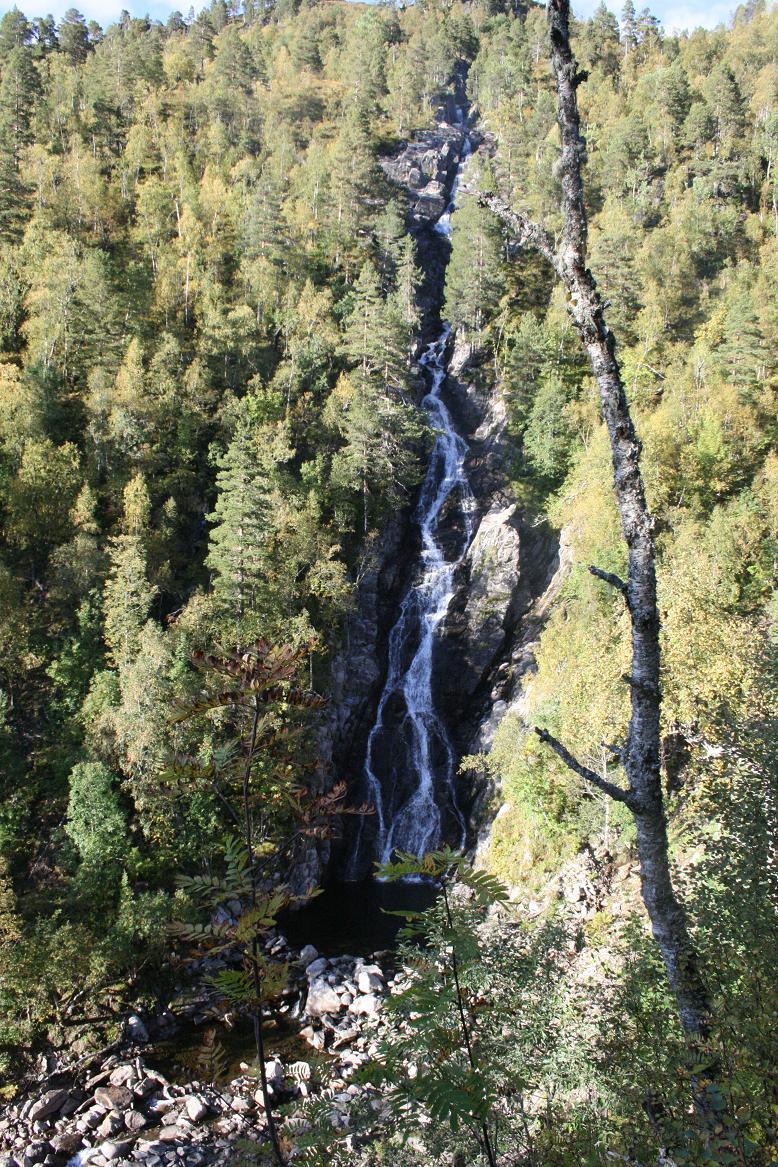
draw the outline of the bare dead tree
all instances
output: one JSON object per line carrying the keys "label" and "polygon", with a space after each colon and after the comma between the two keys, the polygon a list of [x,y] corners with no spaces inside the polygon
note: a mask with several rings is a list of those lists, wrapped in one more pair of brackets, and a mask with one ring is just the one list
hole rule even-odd
{"label": "bare dead tree", "polygon": [[709,1028],[710,1003],[682,906],[674,890],[669,866],[667,828],[660,772],[660,623],[657,601],[653,518],[648,510],[640,468],[641,445],[634,428],[621,377],[614,337],[608,326],[595,279],[587,266],[587,223],[581,170],[586,144],[581,134],[576,89],[587,76],[578,70],[569,40],[569,0],[549,0],[547,7],[553,72],[558,96],[558,121],[560,130],[563,227],[559,244],[539,225],[513,210],[497,195],[483,194],[479,200],[500,218],[520,246],[533,248],[543,254],[566,290],[570,315],[587,352],[598,387],[611,447],[616,499],[628,553],[627,581],[592,565],[590,572],[623,595],[631,619],[632,671],[625,679],[631,692],[631,715],[624,747],[619,752],[628,781],[627,790],[606,780],[578,760],[542,727],[535,731],[580,778],[629,808],[635,818],[643,900],[662,956],[683,1029],[690,1037],[705,1037]]}

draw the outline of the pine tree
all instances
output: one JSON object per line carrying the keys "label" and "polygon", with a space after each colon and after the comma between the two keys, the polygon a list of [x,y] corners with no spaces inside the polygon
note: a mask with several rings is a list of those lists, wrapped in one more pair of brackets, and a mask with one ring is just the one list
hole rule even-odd
{"label": "pine tree", "polygon": [[31,42],[33,34],[33,28],[18,7],[14,6],[10,11],[6,12],[0,21],[0,60],[4,63],[14,50],[26,46]]}
{"label": "pine tree", "polygon": [[31,128],[35,98],[39,88],[39,80],[30,49],[23,45],[10,49],[3,63],[0,85],[0,235],[7,237],[15,235],[21,226],[25,205],[25,189],[20,177],[20,158],[23,147],[31,141]]}
{"label": "pine tree", "polygon": [[466,198],[454,216],[451,257],[446,273],[444,312],[453,328],[463,328],[480,342],[483,328],[494,309],[503,286],[501,256],[502,239],[497,222],[492,213],[480,207],[474,199]]}
{"label": "pine tree", "polygon": [[404,321],[399,303],[382,297],[379,275],[371,262],[363,266],[353,290],[353,306],[346,324],[343,349],[352,364],[359,367],[363,378],[372,379],[400,394],[407,388],[409,371],[408,364],[409,327]]}
{"label": "pine tree", "polygon": [[413,334],[421,322],[421,313],[418,302],[418,296],[423,277],[416,261],[416,246],[412,236],[406,232],[398,248],[394,295],[405,327]]}
{"label": "pine tree", "polygon": [[282,227],[282,196],[271,173],[265,168],[251,187],[247,197],[243,226],[243,236],[244,254],[250,259],[263,259],[274,265],[282,265],[287,257],[289,242],[285,237]]}
{"label": "pine tree", "polygon": [[59,26],[59,43],[60,51],[66,54],[71,65],[76,66],[85,63],[90,51],[90,40],[88,28],[83,16],[74,8],[70,8],[66,12]]}
{"label": "pine tree", "polygon": [[334,394],[341,407],[337,420],[346,446],[333,459],[332,480],[336,486],[361,495],[362,525],[365,534],[369,530],[371,518],[377,518],[390,505],[401,505],[407,498],[408,489],[418,480],[419,463],[415,452],[425,431],[424,422],[416,408],[389,398],[379,390],[373,380],[358,370],[351,380],[342,377]]}
{"label": "pine tree", "polygon": [[265,551],[268,540],[269,506],[269,491],[265,469],[261,466],[255,436],[247,420],[241,417],[227,449],[218,461],[217,487],[218,493],[214,511],[207,519],[214,525],[210,533],[206,563],[213,575],[213,589],[217,607],[228,617],[235,629],[236,645],[242,643],[242,627],[245,619],[258,613],[263,593]]}
{"label": "pine tree", "polygon": [[375,221],[374,233],[377,246],[377,266],[381,275],[382,291],[386,294],[391,288],[395,274],[399,251],[406,234],[404,217],[396,201],[390,200],[383,212]]}
{"label": "pine tree", "polygon": [[709,100],[715,120],[715,132],[716,154],[725,160],[731,158],[740,145],[745,126],[745,105],[741,91],[732,69],[723,62],[713,72],[709,80]]}
{"label": "pine tree", "polygon": [[622,10],[621,25],[621,38],[625,56],[636,47],[638,39],[637,34],[637,25],[636,12],[633,0],[625,0]]}
{"label": "pine tree", "polygon": [[644,7],[639,14],[637,21],[637,38],[642,47],[660,42],[661,36],[661,27],[658,18],[652,14],[648,7]]}
{"label": "pine tree", "polygon": [[604,0],[601,0],[588,25],[587,33],[589,62],[592,66],[599,65],[606,77],[618,74],[620,59],[619,44],[619,27],[617,19],[607,7]]}
{"label": "pine tree", "polygon": [[769,350],[754,305],[753,292],[740,284],[728,297],[729,302],[724,323],[723,337],[718,352],[729,381],[740,388],[745,399],[753,400],[755,388],[769,381],[768,371],[771,363]]}
{"label": "pine tree", "polygon": [[366,237],[370,211],[370,201],[378,189],[380,178],[374,154],[374,147],[364,121],[358,111],[352,110],[342,120],[330,156],[329,189],[329,218],[332,259],[335,266],[349,269],[362,239]]}

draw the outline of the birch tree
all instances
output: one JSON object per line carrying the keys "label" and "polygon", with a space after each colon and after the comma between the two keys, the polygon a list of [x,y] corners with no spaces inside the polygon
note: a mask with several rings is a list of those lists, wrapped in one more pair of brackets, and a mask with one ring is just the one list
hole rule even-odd
{"label": "birch tree", "polygon": [[587,220],[581,169],[586,147],[580,129],[576,87],[587,77],[578,68],[569,40],[569,0],[549,0],[547,9],[553,73],[557,91],[557,117],[560,131],[563,228],[558,242],[525,215],[515,211],[498,195],[482,194],[479,201],[498,215],[520,246],[537,249],[549,263],[566,291],[570,314],[589,359],[598,388],[611,447],[615,493],[628,555],[627,580],[592,565],[591,573],[617,590],[623,597],[631,619],[632,667],[625,679],[631,693],[631,716],[624,744],[615,748],[628,780],[627,789],[609,781],[581,763],[544,728],[536,727],[536,734],[585,782],[630,808],[636,824],[642,895],[684,1030],[692,1038],[706,1037],[709,1027],[710,1003],[682,904],[674,891],[669,862],[667,826],[661,779],[660,721],[660,622],[657,601],[654,524],[647,505],[640,466],[641,449],[626,399],[616,348],[596,282],[587,265]]}

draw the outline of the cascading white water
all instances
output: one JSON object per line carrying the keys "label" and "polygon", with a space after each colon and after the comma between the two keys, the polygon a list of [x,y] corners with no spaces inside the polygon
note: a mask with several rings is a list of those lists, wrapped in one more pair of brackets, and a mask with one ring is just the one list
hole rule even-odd
{"label": "cascading white water", "polygon": [[[421,536],[420,577],[405,595],[389,637],[387,677],[367,745],[365,768],[368,801],[376,810],[375,858],[387,863],[396,849],[419,856],[446,841],[461,847],[464,843],[465,823],[456,798],[455,757],[446,729],[435,709],[433,698],[433,650],[436,633],[447,613],[454,591],[454,576],[468,550],[474,530],[474,500],[464,468],[468,445],[457,433],[441,394],[446,376],[445,351],[451,327],[446,323],[437,339],[428,346],[420,361],[431,384],[422,402],[436,437],[414,515]],[[444,548],[438,530],[442,512],[452,494],[456,497],[462,520],[453,557]],[[469,138],[465,137],[447,208],[433,229],[446,237],[451,232],[451,217],[463,167],[471,151]],[[358,863],[364,825],[363,819],[354,853],[354,866]]]}

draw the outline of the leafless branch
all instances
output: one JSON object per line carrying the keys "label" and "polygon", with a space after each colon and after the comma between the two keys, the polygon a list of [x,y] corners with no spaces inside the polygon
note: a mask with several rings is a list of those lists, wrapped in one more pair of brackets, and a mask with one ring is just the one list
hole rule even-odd
{"label": "leafless branch", "polygon": [[543,728],[535,727],[535,732],[541,741],[550,746],[562,760],[566,766],[586,781],[615,800],[624,803],[636,814],[640,813],[640,801],[635,793],[624,789],[604,779],[594,771],[582,764],[567,750],[565,746]]}
{"label": "leafless branch", "polygon": [[510,230],[520,247],[531,247],[541,253],[554,269],[557,275],[561,274],[553,240],[549,233],[522,213],[513,210],[495,193],[481,193],[478,197],[479,205],[492,211]]}
{"label": "leafless branch", "polygon": [[609,584],[622,593],[626,600],[628,593],[627,585],[620,577],[613,573],[605,571],[591,564],[588,571],[595,577]]}

